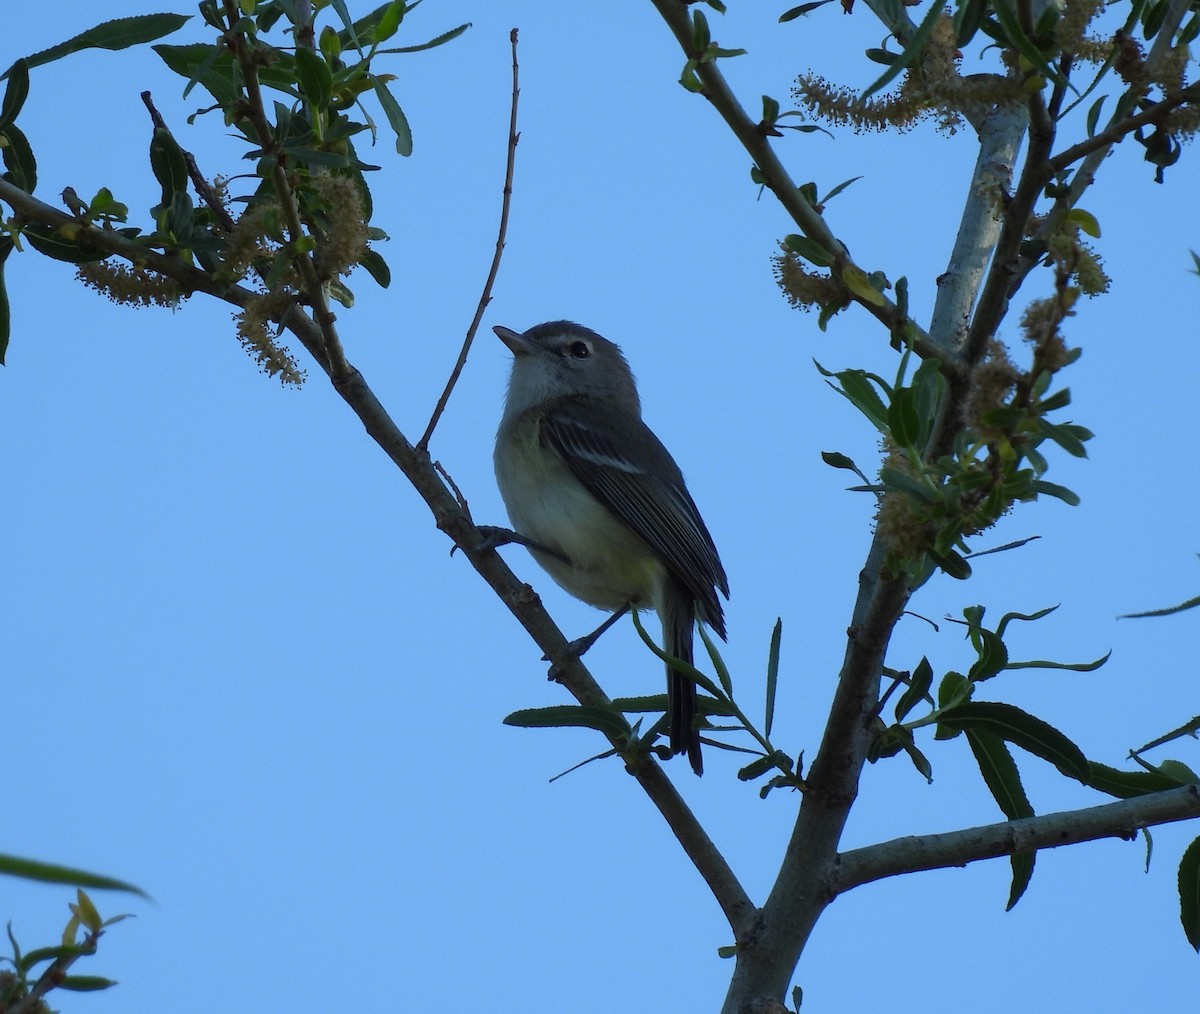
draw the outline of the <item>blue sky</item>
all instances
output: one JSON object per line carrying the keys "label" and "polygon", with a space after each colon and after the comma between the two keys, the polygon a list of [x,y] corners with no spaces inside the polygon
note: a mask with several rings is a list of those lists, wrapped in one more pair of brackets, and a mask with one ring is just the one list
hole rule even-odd
{"label": "blue sky", "polygon": [[[97,894],[103,914],[133,910],[85,969],[122,980],[109,994],[53,1000],[63,1011],[204,1012],[233,998],[248,1010],[425,1010],[466,1003],[496,1010],[695,1011],[717,1009],[732,967],[715,953],[730,937],[717,907],[650,805],[611,760],[550,784],[548,778],[602,748],[587,732],[507,729],[510,710],[564,702],[533,645],[431,522],[426,509],[317,374],[297,393],[259,375],[234,338],[229,308],[196,297],[177,311],[117,308],[75,284],[66,265],[15,254],[6,265],[14,328],[0,402],[6,518],[0,593],[9,813],[0,850],[97,869],[142,885],[156,902]],[[407,434],[422,432],[477,302],[495,241],[508,119],[509,29],[520,27],[521,140],[507,253],[484,328],[432,447],[483,522],[504,523],[490,460],[510,355],[486,328],[572,317],[621,344],[639,378],[647,419],[683,467],[731,578],[728,654],[739,694],[757,711],[771,625],[785,624],[776,734],[792,752],[816,749],[870,532],[872,504],[819,459],[829,449],[872,463],[876,436],[813,367],[895,370],[885,334],[859,309],[840,314],[825,333],[780,297],[768,261],[792,223],[749,182],[749,160],[705,102],[676,85],[683,57],[650,4],[429,1],[406,21],[403,44],[473,21],[462,39],[388,66],[415,134],[412,159],[375,149],[375,223],[389,232],[390,290],[354,276],[358,305],[338,320],[349,355]],[[1095,431],[1088,461],[1056,457],[1048,477],[1081,493],[1079,509],[1051,501],[1016,509],[983,544],[1041,535],[1023,550],[981,559],[969,584],[934,578],[911,608],[934,621],[981,602],[995,615],[1062,603],[1050,619],[1013,631],[1014,656],[1113,660],[1096,674],[1015,672],[987,688],[1059,726],[1107,764],[1196,713],[1195,613],[1158,621],[1115,618],[1196,594],[1196,309],[1193,150],[1156,186],[1137,146],[1118,147],[1084,205],[1099,218],[1112,295],[1083,304],[1067,335],[1086,352],[1068,374],[1073,418]],[[892,880],[853,891],[828,909],[797,972],[808,1010],[950,1011],[1192,1009],[1200,966],[1178,927],[1174,868],[1197,827],[1158,828],[1149,874],[1142,843],[1107,842],[1041,855],[1029,894],[1008,914],[1006,861]],[[135,210],[155,204],[144,88],[210,174],[241,172],[240,150],[211,116],[184,123],[199,104],[148,50],[80,54],[35,72],[22,124],[37,151],[43,200],[69,185],[85,197],[104,184]],[[971,137],[920,126],[902,137],[808,134],[779,142],[793,177],[830,187],[862,174],[826,214],[860,264],[909,278],[915,317],[926,317],[951,244],[974,154]],[[765,92],[785,103],[795,74],[808,67],[861,89],[879,73],[858,55],[885,34],[864,8],[847,18],[834,5],[780,27],[778,6],[740,2],[712,24],[718,41],[751,51],[723,68],[751,110]],[[902,758],[867,769],[846,846],[1000,819],[961,741],[927,745],[935,780],[928,786]],[[710,749],[702,781],[677,762],[669,769],[756,901],[770,889],[797,801],[736,783],[736,761]],[[131,1],[13,6],[0,47],[0,64],[55,43],[105,18],[169,8]],[[70,891],[0,879],[0,912],[26,947],[50,943],[65,922]],[[623,622],[588,655],[596,676],[613,695],[659,691],[662,672]],[[909,669],[925,654],[939,673],[971,662],[955,625],[902,621],[888,663]],[[519,548],[503,552],[573,637],[600,617],[560,592]],[[1101,801],[1022,755],[1024,781],[1039,813]]]}

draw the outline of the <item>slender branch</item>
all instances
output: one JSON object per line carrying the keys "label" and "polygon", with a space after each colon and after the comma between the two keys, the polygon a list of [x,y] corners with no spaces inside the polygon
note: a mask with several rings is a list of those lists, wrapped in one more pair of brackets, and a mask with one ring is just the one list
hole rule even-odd
{"label": "slender branch", "polygon": [[1141,127],[1159,122],[1176,109],[1187,103],[1188,99],[1181,95],[1176,95],[1165,98],[1139,113],[1111,124],[1091,137],[1065,149],[1048,161],[1049,175],[1062,171],[1075,162],[1094,152],[1105,151]]}
{"label": "slender branch", "polygon": [[[764,134],[746,112],[713,60],[699,63],[695,71],[703,86],[703,93],[722,117],[753,160],[767,186],[803,233],[821,245],[833,258],[833,276],[838,277],[849,269],[864,271],[851,260],[845,246],[832,232],[824,219],[807,200],[793,181]],[[901,315],[896,304],[880,293],[878,303],[853,296],[867,311],[883,323],[894,335],[906,327],[912,336],[908,339],[919,356],[945,361],[945,352],[937,349],[915,323]],[[689,59],[700,57],[693,49],[692,28],[686,5],[676,0],[651,0]]]}
{"label": "slender branch", "polygon": [[976,861],[1106,838],[1132,839],[1140,828],[1200,817],[1200,786],[1190,785],[1073,811],[1066,811],[946,833],[904,837],[843,853],[835,862],[832,888],[837,894],[891,876],[927,870],[964,866]]}
{"label": "slender branch", "polygon": [[423,450],[427,448],[433,433],[464,367],[483,315],[491,300],[491,291],[497,276],[504,250],[512,196],[516,149],[519,141],[517,122],[519,88],[517,50],[518,31],[515,27],[510,34],[512,57],[512,93],[505,177],[498,234],[491,266],[472,321],[469,327],[454,367],[417,447]]}
{"label": "slender branch", "polygon": [[[413,446],[395,424],[359,372],[351,366],[347,374],[330,380],[374,440],[402,472],[428,506],[439,529],[446,533],[516,618],[556,669],[559,681],[579,703],[618,711],[571,648],[531,587],[518,579],[497,552],[492,550],[437,471],[426,451]],[[668,823],[725,914],[736,938],[746,935],[757,911],[733,872],[671,781],[652,757],[640,757],[629,770]],[[34,222],[57,229],[67,225],[79,227],[78,241],[174,279],[187,292],[202,292],[242,308],[260,295],[240,286],[218,284],[211,276],[180,259],[157,252],[114,231],[83,224],[0,178],[0,200],[10,206],[20,221]],[[294,302],[280,321],[300,341],[326,373],[332,372],[323,355],[323,330]],[[619,751],[628,749],[628,739],[609,733],[609,742]]]}

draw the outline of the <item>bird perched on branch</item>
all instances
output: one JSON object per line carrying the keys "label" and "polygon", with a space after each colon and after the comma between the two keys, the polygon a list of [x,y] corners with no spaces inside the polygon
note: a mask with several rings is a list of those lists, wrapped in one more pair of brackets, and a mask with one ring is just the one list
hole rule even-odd
{"label": "bird perched on branch", "polygon": [[[588,328],[568,321],[553,321],[519,332],[498,326],[493,329],[515,356],[494,456],[497,482],[512,523],[538,562],[570,595],[620,616],[626,609],[654,608],[662,623],[664,652],[691,665],[695,622],[699,618],[725,639],[724,617],[717,591],[728,597],[728,581],[714,544],[673,457],[644,422],[634,378],[619,347]],[[668,664],[668,721],[671,754],[686,753],[696,775],[703,773],[700,739],[696,726],[696,684]]]}

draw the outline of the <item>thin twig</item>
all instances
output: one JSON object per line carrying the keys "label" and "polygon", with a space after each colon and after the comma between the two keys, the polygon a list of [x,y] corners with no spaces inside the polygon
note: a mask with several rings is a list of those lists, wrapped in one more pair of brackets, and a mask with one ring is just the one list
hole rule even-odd
{"label": "thin twig", "polygon": [[[200,170],[197,161],[191,152],[179,146],[185,161],[192,184],[201,199],[217,217],[223,229],[227,232],[233,232],[235,225],[234,220],[209,183]],[[153,102],[151,92],[147,90],[142,92],[140,97],[147,108],[155,127],[163,130],[174,138],[173,134]]]}
{"label": "thin twig", "polygon": [[454,367],[417,447],[422,450],[427,449],[435,429],[463,370],[483,315],[491,300],[491,291],[498,273],[504,250],[513,188],[516,149],[520,136],[517,130],[517,120],[519,88],[517,52],[518,29],[514,28],[509,32],[512,55],[512,95],[506,165],[499,229],[493,259],[474,317],[468,329]]}
{"label": "thin twig", "polygon": [[[822,215],[815,210],[791,178],[768,139],[749,116],[713,60],[698,64],[695,71],[703,87],[702,93],[713,105],[753,160],[767,186],[802,232],[826,250],[833,259],[832,274],[838,278],[848,270],[866,271],[852,261],[844,244],[834,235]],[[892,334],[907,332],[905,339],[920,357],[938,359],[947,375],[954,373],[956,369],[946,351],[935,346],[914,321],[901,315],[895,303],[880,293],[877,302],[852,296],[866,310],[884,324]],[[693,31],[687,5],[675,0],[650,0],[676,37],[686,57],[693,59],[701,55],[694,52]]]}

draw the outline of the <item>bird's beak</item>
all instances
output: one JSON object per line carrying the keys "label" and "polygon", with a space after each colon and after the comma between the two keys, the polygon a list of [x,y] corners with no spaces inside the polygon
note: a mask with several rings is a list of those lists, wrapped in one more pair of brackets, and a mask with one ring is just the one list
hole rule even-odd
{"label": "bird's beak", "polygon": [[514,354],[519,357],[533,354],[536,347],[517,332],[504,326],[494,326],[493,331]]}

